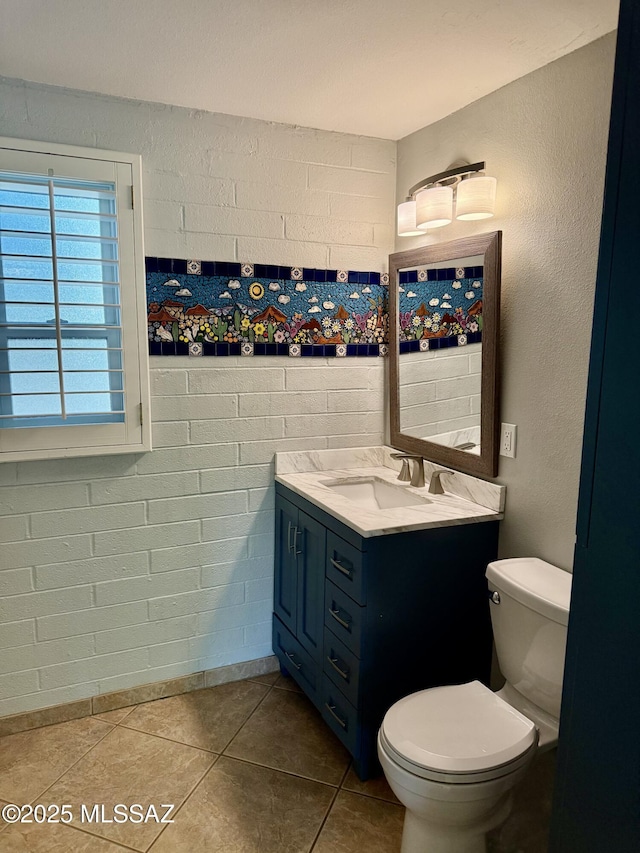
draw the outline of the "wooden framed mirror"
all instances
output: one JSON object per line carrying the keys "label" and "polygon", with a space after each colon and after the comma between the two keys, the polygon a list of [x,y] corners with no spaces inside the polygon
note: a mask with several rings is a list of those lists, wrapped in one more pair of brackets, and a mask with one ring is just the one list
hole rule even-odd
{"label": "wooden framed mirror", "polygon": [[498,362],[501,264],[501,232],[497,231],[389,255],[390,425],[390,444],[395,448],[470,474],[495,478],[498,469],[499,415],[499,366]]}

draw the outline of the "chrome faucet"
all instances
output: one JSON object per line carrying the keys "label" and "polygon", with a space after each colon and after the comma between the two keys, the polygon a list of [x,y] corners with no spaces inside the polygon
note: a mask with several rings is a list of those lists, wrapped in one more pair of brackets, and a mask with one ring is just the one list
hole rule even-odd
{"label": "chrome faucet", "polygon": [[444,474],[452,474],[453,472],[446,469],[436,469],[431,475],[428,489],[429,493],[440,495],[445,493],[441,483],[441,476]]}
{"label": "chrome faucet", "polygon": [[[425,487],[424,459],[418,455],[399,453],[392,453],[390,458],[402,460],[402,468],[397,480],[405,482],[410,479],[411,485],[415,487]],[[414,464],[413,470],[409,479],[409,464],[412,460]]]}

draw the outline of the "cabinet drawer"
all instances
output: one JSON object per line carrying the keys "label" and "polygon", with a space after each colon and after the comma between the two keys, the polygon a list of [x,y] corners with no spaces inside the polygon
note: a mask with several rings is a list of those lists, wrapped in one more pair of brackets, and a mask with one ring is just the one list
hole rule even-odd
{"label": "cabinet drawer", "polygon": [[358,691],[360,671],[360,660],[325,626],[324,633],[324,658],[323,665],[325,673],[344,694],[353,705],[358,705]]}
{"label": "cabinet drawer", "polygon": [[278,617],[274,615],[273,626],[273,648],[281,664],[289,673],[314,703],[319,705],[320,689],[320,679],[321,669],[297,640],[280,621]]}
{"label": "cabinet drawer", "polygon": [[356,657],[361,657],[361,638],[363,627],[365,608],[360,606],[338,587],[327,580],[325,587],[325,624],[345,645]]}
{"label": "cabinet drawer", "polygon": [[324,675],[322,679],[320,699],[321,698],[320,710],[323,717],[330,727],[353,756],[357,758],[359,754],[359,743],[358,716],[357,711],[328,677]]}
{"label": "cabinet drawer", "polygon": [[363,553],[331,531],[327,531],[327,551],[326,574],[327,578],[337,585],[358,603],[362,605],[366,604],[363,570]]}

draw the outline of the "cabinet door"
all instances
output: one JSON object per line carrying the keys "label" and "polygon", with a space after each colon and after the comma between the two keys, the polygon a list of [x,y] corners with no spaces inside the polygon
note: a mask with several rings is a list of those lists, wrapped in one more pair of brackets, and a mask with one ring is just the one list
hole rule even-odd
{"label": "cabinet door", "polygon": [[298,509],[292,504],[278,496],[276,502],[275,563],[274,594],[274,610],[284,624],[295,637],[297,633],[297,572],[295,536],[298,522]]}
{"label": "cabinet door", "polygon": [[323,636],[323,621],[326,542],[326,527],[299,510],[297,529],[295,539],[295,550],[298,563],[297,627],[296,637],[318,663],[322,660]]}

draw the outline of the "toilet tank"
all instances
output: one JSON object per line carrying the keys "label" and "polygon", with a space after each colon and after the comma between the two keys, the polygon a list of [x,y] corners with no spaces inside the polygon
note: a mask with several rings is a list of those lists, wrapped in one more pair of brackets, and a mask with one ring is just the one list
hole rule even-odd
{"label": "toilet tank", "polygon": [[499,595],[499,604],[493,594],[490,607],[496,651],[501,671],[509,684],[528,700],[555,718],[559,719],[572,575],[538,558],[517,558],[495,561],[489,564],[486,573],[490,596],[497,591]]}

